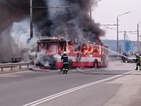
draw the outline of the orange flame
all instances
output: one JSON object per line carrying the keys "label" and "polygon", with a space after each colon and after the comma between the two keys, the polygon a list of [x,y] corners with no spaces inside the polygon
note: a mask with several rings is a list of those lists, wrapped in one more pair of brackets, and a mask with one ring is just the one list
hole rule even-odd
{"label": "orange flame", "polygon": [[68,45],[67,48],[67,52],[70,53],[74,52],[74,48],[73,45]]}
{"label": "orange flame", "polygon": [[86,53],[91,54],[100,54],[99,47],[97,46],[93,46],[95,45],[88,42],[88,44],[84,44],[82,47],[82,53],[84,54],[88,54]]}
{"label": "orange flame", "polygon": [[93,44],[89,44],[89,48],[88,53],[91,54],[93,53],[94,49],[94,45]]}
{"label": "orange flame", "polygon": [[99,47],[100,46],[94,46],[94,54],[100,54]]}
{"label": "orange flame", "polygon": [[87,46],[85,43],[82,47],[82,52],[83,54],[87,54],[88,51]]}
{"label": "orange flame", "polygon": [[67,52],[70,53],[74,53],[74,46],[73,41],[69,41],[67,44]]}

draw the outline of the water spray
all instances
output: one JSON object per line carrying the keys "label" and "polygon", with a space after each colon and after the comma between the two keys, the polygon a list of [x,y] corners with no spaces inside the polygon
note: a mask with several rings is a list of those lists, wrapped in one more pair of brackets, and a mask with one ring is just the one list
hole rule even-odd
{"label": "water spray", "polygon": [[[122,56],[123,57],[128,58],[128,57],[122,54],[116,52],[112,50],[107,48],[100,45],[101,47],[109,51],[114,53],[115,54],[119,55],[117,56]],[[97,46],[97,45],[96,44],[96,46]]]}

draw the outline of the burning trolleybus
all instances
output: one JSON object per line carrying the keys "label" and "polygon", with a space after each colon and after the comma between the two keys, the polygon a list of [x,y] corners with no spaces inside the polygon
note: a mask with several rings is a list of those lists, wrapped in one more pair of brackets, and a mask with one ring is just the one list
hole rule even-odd
{"label": "burning trolleybus", "polygon": [[67,54],[69,58],[69,68],[84,67],[95,67],[93,68],[102,67],[107,67],[108,65],[109,58],[108,57],[108,46],[107,46],[104,44],[94,44],[90,42],[89,42],[85,44],[79,44],[72,42],[74,41],[69,41],[62,39],[41,39],[43,40],[38,40],[37,54],[36,65],[40,65],[41,66],[53,68],[53,67],[57,68],[61,68],[63,64],[62,65],[61,57],[63,53],[63,51],[67,51]]}

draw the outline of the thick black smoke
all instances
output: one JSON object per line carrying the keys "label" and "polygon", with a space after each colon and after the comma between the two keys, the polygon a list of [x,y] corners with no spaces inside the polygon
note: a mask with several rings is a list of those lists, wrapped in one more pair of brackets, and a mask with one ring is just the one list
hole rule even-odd
{"label": "thick black smoke", "polygon": [[[21,51],[19,50],[18,49],[18,45],[14,44],[14,41],[10,35],[10,29],[13,22],[19,22],[24,19],[27,18],[29,18],[30,12],[30,1],[28,0],[0,0],[0,15],[1,13],[0,20],[0,59],[3,58],[18,57],[22,55]],[[46,9],[33,9],[34,17],[33,16],[34,23],[36,23],[39,27],[43,25],[41,24],[40,24],[47,16],[47,14]],[[38,2],[44,6],[46,6],[46,2],[43,0],[33,0],[33,6],[37,6],[38,4]]]}
{"label": "thick black smoke", "polygon": [[[72,8],[61,8],[63,9],[55,8],[46,8],[42,9],[36,8],[33,9],[33,20],[34,22],[42,32],[42,35],[49,36],[57,36],[67,32],[70,38],[77,35],[78,37],[78,33],[75,33],[78,29],[83,31],[84,32],[83,34],[85,38],[90,38],[91,40],[91,37],[95,38],[101,36],[99,35],[104,35],[104,32],[99,28],[99,24],[95,23],[94,21],[90,20],[89,14],[90,6],[93,2],[96,2],[96,0],[56,0],[58,1],[52,0],[33,0],[33,7],[41,7],[50,6],[49,2],[62,2],[59,4],[67,5],[65,6],[70,5],[74,7]],[[0,11],[1,15],[0,20],[1,25],[0,26],[0,31],[2,31],[12,24],[15,21],[19,21],[24,18],[30,15],[30,0],[1,0],[0,3]],[[47,10],[52,10],[50,9],[58,11],[57,10],[59,9],[62,12],[58,13],[50,13],[52,12]],[[52,14],[54,14],[55,17],[51,18],[47,18]],[[54,6],[56,6],[55,3]]]}
{"label": "thick black smoke", "polygon": [[[105,32],[99,27],[100,25],[93,20],[90,19],[89,13],[90,9],[90,5],[95,2],[97,1],[95,0],[33,0],[33,7],[40,7],[55,6],[53,7],[60,6],[74,6],[71,8],[64,8],[66,7],[58,8],[33,8],[33,18],[34,26],[35,24],[41,33],[41,36],[49,36],[47,37],[54,36],[65,36],[72,40],[76,40],[76,38],[78,42],[84,42],[86,38],[87,39],[91,41],[94,41],[100,37],[105,35]],[[8,28],[14,23],[12,22],[19,22],[25,18],[29,18],[30,14],[30,0],[0,0],[0,15],[1,13],[0,20],[0,41],[3,41],[1,35],[2,37],[2,32]],[[11,45],[7,43],[8,47]],[[2,45],[2,42],[0,42],[0,45]],[[6,41],[9,42],[9,40]]]}
{"label": "thick black smoke", "polygon": [[[21,20],[26,17],[29,17],[30,13],[30,0],[0,0],[0,15],[1,13],[0,20],[0,32],[1,32],[11,25],[13,22],[17,21],[17,22]],[[44,20],[47,15],[46,9],[33,9],[34,16],[33,19],[36,24],[38,24],[42,21]],[[46,4],[45,0],[33,0],[33,6],[37,6],[41,4],[42,6],[46,6]]]}
{"label": "thick black smoke", "polygon": [[[51,26],[46,28],[48,29],[43,29],[47,32],[51,34],[50,36],[56,36],[64,34],[67,34],[68,37],[73,40],[76,38],[79,40],[77,41],[83,41],[83,39],[87,39],[93,41],[95,41],[95,39],[99,39],[100,36],[104,36],[105,34],[105,32],[104,31],[100,29],[100,25],[99,24],[94,22],[94,20],[91,20],[89,15],[90,9],[90,5],[97,1],[95,0],[57,0],[59,1],[64,5],[68,6],[70,5],[74,7],[72,8],[68,8],[60,9],[61,12],[59,13],[55,13],[53,16],[49,10],[48,13],[52,22],[52,24],[48,26]],[[51,0],[45,0],[49,3],[47,4],[50,5],[51,1]],[[54,0],[52,0],[52,5],[53,3]]]}

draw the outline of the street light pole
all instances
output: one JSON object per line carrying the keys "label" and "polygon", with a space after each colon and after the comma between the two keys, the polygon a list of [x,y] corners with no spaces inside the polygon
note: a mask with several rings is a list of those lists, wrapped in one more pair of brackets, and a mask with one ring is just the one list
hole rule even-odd
{"label": "street light pole", "polygon": [[99,0],[90,5],[90,19],[92,19],[92,5],[102,0]]}
{"label": "street light pole", "polygon": [[119,47],[119,41],[118,43],[119,39],[119,37],[118,33],[119,35],[118,31],[119,33],[118,28],[118,24],[119,26],[118,21],[118,16],[117,19],[117,54],[119,52],[118,48],[119,49],[118,45]]}
{"label": "street light pole", "polygon": [[32,0],[30,0],[30,38],[34,37],[33,36],[33,18],[32,20],[33,14],[32,16],[33,11],[32,4]]}
{"label": "street light pole", "polygon": [[92,5],[90,5],[90,19],[92,19],[92,7],[91,9]]}
{"label": "street light pole", "polygon": [[139,38],[139,25],[141,22],[138,22],[137,25],[137,47],[138,53],[140,53],[140,49]]}
{"label": "street light pole", "polygon": [[119,32],[118,25],[119,27],[118,20],[119,22],[118,18],[123,15],[125,15],[129,13],[130,13],[130,11],[125,13],[124,13],[117,16],[117,53],[119,53]]}

